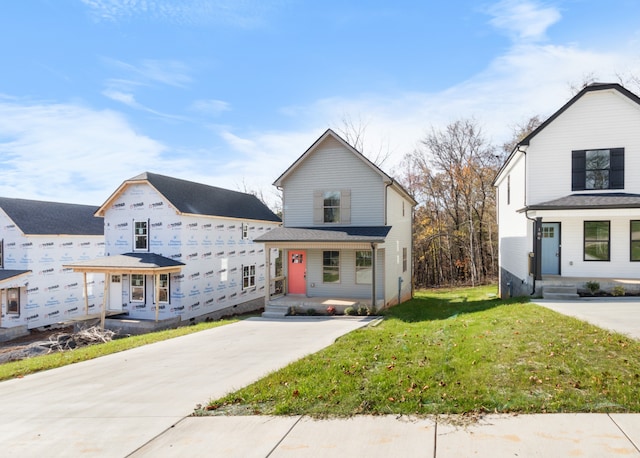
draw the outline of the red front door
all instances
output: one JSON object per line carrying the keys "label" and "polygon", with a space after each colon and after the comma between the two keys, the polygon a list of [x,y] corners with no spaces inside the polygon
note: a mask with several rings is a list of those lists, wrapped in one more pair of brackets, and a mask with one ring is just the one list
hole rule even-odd
{"label": "red front door", "polygon": [[288,294],[306,294],[306,251],[289,251],[288,256]]}

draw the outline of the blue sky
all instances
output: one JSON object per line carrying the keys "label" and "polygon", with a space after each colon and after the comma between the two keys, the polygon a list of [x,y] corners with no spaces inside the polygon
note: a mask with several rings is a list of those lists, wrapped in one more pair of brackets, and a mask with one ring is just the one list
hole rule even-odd
{"label": "blue sky", "polygon": [[365,148],[390,150],[392,154],[382,167],[391,174],[403,155],[413,150],[426,133],[458,119],[474,117],[488,139],[498,145],[510,138],[513,126],[534,115],[549,116],[572,95],[570,87],[590,78],[600,81],[625,81],[629,89],[639,92],[631,77],[640,77],[640,1],[612,0],[605,3],[589,0],[418,1],[188,0],[25,0],[0,3],[0,196],[101,205],[124,179],[149,171],[233,189],[262,191],[267,199],[276,199],[270,184],[329,127],[340,130],[346,119],[365,126]]}

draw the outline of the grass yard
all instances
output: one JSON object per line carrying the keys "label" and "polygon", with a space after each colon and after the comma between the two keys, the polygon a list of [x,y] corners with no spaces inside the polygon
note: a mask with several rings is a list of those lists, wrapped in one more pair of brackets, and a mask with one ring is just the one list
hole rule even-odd
{"label": "grass yard", "polygon": [[640,342],[593,326],[528,302],[527,298],[504,301],[495,298],[495,286],[451,290],[419,292],[413,300],[385,312],[385,320],[377,326],[364,328],[342,337],[332,346],[297,362],[221,399],[211,401],[205,410],[196,414],[258,414],[328,416],[348,416],[356,414],[411,414],[415,415],[496,412],[544,413],[549,412],[640,412]]}

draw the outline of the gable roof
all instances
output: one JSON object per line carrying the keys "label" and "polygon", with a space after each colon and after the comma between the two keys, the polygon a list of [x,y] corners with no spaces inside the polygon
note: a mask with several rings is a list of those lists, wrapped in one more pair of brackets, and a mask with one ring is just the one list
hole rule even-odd
{"label": "gable roof", "polygon": [[198,215],[226,217],[232,218],[281,222],[280,218],[276,215],[254,195],[175,178],[148,172],[145,172],[124,182],[99,209],[97,214],[102,217],[112,201],[116,199],[128,185],[140,183],[148,183],[167,199],[179,213]]}
{"label": "gable roof", "polygon": [[563,113],[576,102],[587,93],[612,89],[617,91],[639,105],[640,105],[640,97],[628,90],[618,83],[593,83],[586,86],[559,109],[516,145],[524,146],[529,145],[532,138],[536,136],[541,131]]}
{"label": "gable roof", "polygon": [[559,109],[549,117],[535,129],[516,144],[513,150],[509,155],[496,175],[493,184],[495,186],[503,172],[511,162],[514,156],[519,152],[524,152],[520,147],[529,145],[531,140],[557,118],[586,94],[592,92],[608,90],[615,90],[625,96],[633,102],[640,105],[640,97],[630,91],[617,83],[592,83],[586,86]]}
{"label": "gable roof", "polygon": [[350,152],[363,162],[367,166],[379,174],[384,182],[389,184],[402,195],[409,199],[412,205],[417,205],[415,199],[405,190],[403,186],[390,176],[383,171],[376,165],[357,150],[331,129],[327,129],[305,152],[274,181],[273,185],[277,187],[281,187],[283,181],[313,153],[327,138],[331,137],[339,142]]}
{"label": "gable roof", "polygon": [[0,207],[25,235],[104,235],[104,221],[93,216],[99,207],[84,205],[50,202],[22,199],[0,197]]}
{"label": "gable roof", "polygon": [[115,272],[152,273],[175,272],[180,271],[185,264],[181,262],[158,254],[145,252],[146,253],[134,252],[111,256],[106,256],[95,259],[75,262],[62,266],[72,268],[78,272]]}

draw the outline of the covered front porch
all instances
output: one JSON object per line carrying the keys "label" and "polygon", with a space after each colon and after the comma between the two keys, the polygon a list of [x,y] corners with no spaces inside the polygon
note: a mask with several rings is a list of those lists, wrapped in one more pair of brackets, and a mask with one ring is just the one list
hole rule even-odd
{"label": "covered front porch", "polygon": [[[77,272],[83,273],[83,277],[85,292],[85,301],[87,301],[87,273],[104,274],[104,292],[100,315],[100,327],[104,329],[106,316],[124,313],[122,309],[122,288],[121,283],[123,275],[148,275],[153,277],[153,285],[155,309],[155,323],[159,322],[159,313],[161,302],[167,299],[168,291],[168,275],[182,271],[184,263],[153,253],[126,253],[121,255],[107,256],[91,260],[78,262],[64,266],[72,269]],[[120,297],[116,297],[114,285],[119,292]],[[163,282],[162,278],[166,278],[166,286]],[[137,294],[132,289],[130,295]],[[85,311],[89,307],[85,303]],[[119,307],[113,305],[119,303]]]}
{"label": "covered front porch", "polygon": [[266,269],[265,317],[281,317],[293,311],[307,313],[312,309],[317,313],[326,313],[327,307],[333,307],[336,313],[342,313],[349,307],[368,307],[371,311],[384,302],[384,257],[378,254],[391,227],[334,227],[323,228],[275,228],[254,241],[265,244],[266,266],[270,266],[274,258],[276,267],[273,278],[270,267]]}

